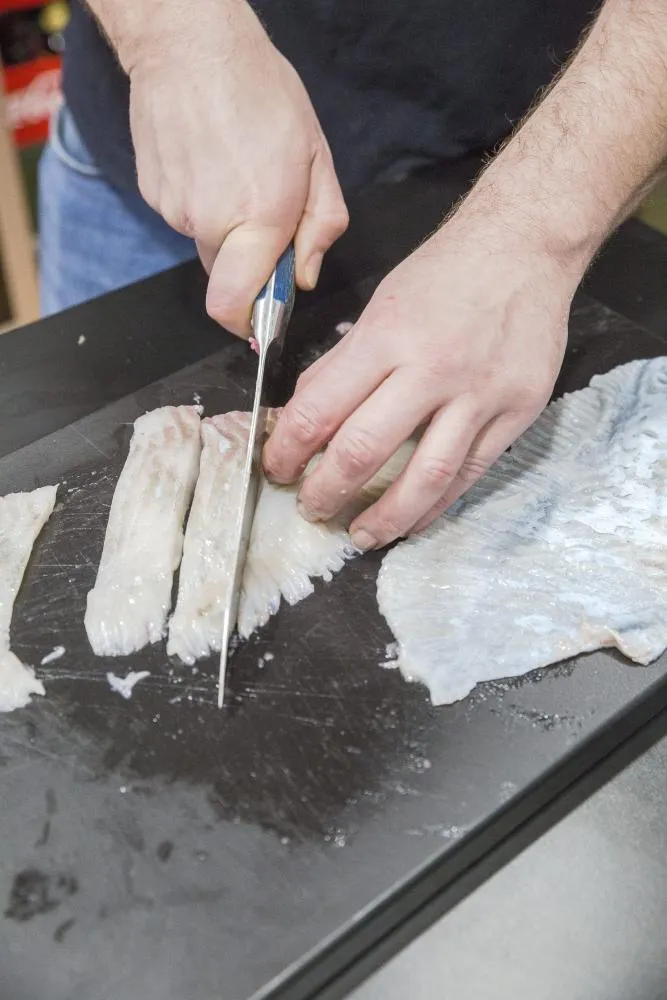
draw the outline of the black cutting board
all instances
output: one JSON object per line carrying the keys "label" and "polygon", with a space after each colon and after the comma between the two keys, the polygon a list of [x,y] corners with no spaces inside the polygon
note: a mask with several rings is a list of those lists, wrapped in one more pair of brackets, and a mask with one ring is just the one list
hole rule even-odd
{"label": "black cutting board", "polygon": [[[34,665],[57,644],[67,647],[64,657],[38,670],[48,692],[26,709],[0,718],[0,905],[0,998],[64,1000],[245,1000],[255,996],[305,997],[424,898],[478,857],[599,757],[613,732],[624,733],[664,701],[666,661],[641,669],[606,651],[510,683],[485,684],[461,704],[434,710],[423,687],[406,683],[397,671],[380,666],[392,637],[376,608],[375,582],[381,555],[360,557],[296,608],[285,608],[234,656],[229,675],[230,705],[221,712],[215,706],[216,663],[200,663],[196,672],[169,662],[161,645],[119,662],[94,658],[82,629],[86,594],[93,584],[115,483],[125,457],[133,420],[148,408],[201,400],[208,414],[250,406],[254,366],[245,345],[231,342],[215,356],[0,460],[2,493],[60,481],[58,507],[36,546],[15,611],[13,648]],[[663,353],[664,344],[598,306],[582,300],[573,317],[571,350],[559,389],[580,387],[595,373],[635,357]],[[106,683],[107,670],[122,674],[131,669],[151,671],[126,702]],[[307,339],[296,338],[290,373],[310,358]],[[421,897],[407,892],[423,874]]]}

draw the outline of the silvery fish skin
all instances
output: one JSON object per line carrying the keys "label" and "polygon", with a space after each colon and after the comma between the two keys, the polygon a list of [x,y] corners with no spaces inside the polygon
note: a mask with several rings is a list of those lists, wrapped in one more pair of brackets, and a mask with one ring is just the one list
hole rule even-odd
{"label": "silvery fish skin", "polygon": [[[169,629],[168,652],[189,664],[220,650],[223,613],[231,580],[236,518],[240,501],[241,475],[245,459],[250,422],[250,413],[231,412],[202,421],[203,446],[199,477],[186,532],[177,604]],[[282,600],[294,605],[314,592],[313,579],[331,580],[353,554],[346,526],[353,515],[380,495],[405,466],[413,446],[407,445],[385,466],[350,504],[339,522],[309,523],[299,515],[296,502],[299,484],[283,488],[261,480],[241,593],[238,633],[245,638],[277,612]],[[276,418],[277,410],[268,414],[269,430]]]}
{"label": "silvery fish skin", "polygon": [[200,456],[200,421],[198,408],[193,406],[168,406],[148,412],[135,422],[129,453],[115,491],[110,511],[102,555],[94,588],[88,595],[85,625],[90,644],[97,655],[112,656],[128,655],[162,639],[171,603],[173,576],[180,562],[183,542],[183,522],[194,491]]}
{"label": "silvery fish skin", "polygon": [[652,662],[667,648],[667,357],[630,363],[592,380],[590,387],[554,402],[523,437],[464,498],[425,532],[400,544],[384,558],[378,580],[378,604],[398,642],[398,664],[406,677],[424,682],[435,705],[456,702],[484,681],[518,676],[583,652],[611,645],[641,664]]}
{"label": "silvery fish skin", "polygon": [[35,542],[46,522],[53,512],[57,491],[57,486],[46,486],[28,493],[15,493],[0,498],[0,712],[6,712],[27,705],[32,694],[46,694],[43,685],[34,675],[32,668],[23,664],[10,649],[10,627],[14,604]]}

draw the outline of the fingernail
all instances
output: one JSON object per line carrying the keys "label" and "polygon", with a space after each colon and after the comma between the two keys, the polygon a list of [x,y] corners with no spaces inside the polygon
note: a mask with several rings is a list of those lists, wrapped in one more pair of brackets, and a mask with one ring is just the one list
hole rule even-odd
{"label": "fingernail", "polygon": [[321,518],[317,513],[309,508],[299,499],[297,499],[297,508],[298,512],[303,519],[311,523],[318,522]]}
{"label": "fingernail", "polygon": [[269,483],[277,485],[284,485],[283,481],[281,480],[279,468],[276,468],[271,455],[267,453],[268,444],[266,445],[262,454],[262,465],[264,474]]}
{"label": "fingernail", "polygon": [[323,261],[323,254],[319,253],[314,253],[309,259],[306,264],[305,271],[305,278],[307,286],[311,290],[315,289],[318,281]]}
{"label": "fingernail", "polygon": [[369,533],[363,529],[358,529],[352,533],[351,537],[352,545],[360,551],[366,551],[375,548],[377,545],[377,540]]}

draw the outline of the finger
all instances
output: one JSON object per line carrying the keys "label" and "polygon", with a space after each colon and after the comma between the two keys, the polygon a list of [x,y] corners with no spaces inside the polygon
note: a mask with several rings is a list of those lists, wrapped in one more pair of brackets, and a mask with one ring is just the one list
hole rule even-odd
{"label": "finger", "polygon": [[432,413],[435,403],[424,394],[415,391],[414,373],[404,368],[393,372],[342,425],[332,439],[316,468],[304,481],[299,496],[301,513],[308,520],[328,520],[340,511],[363,487],[411,435],[424,416]]}
{"label": "finger", "polygon": [[428,526],[447,510],[470,489],[501,456],[507,449],[530,425],[523,422],[517,423],[516,418],[498,418],[487,425],[476,438],[459,472],[443,495],[429,511],[412,527],[414,532],[420,531]]}
{"label": "finger", "polygon": [[205,306],[210,316],[232,333],[246,338],[251,335],[251,313],[256,298],[273,271],[279,258],[288,245],[291,235],[282,228],[243,223],[226,234],[211,269]]}
{"label": "finger", "polygon": [[347,229],[349,216],[328,147],[325,143],[317,152],[312,162],[308,198],[294,239],[296,262],[296,278],[300,288],[311,291],[316,286],[325,252]]}
{"label": "finger", "polygon": [[331,362],[335,361],[337,344],[318,358],[305,369],[298,377],[295,388],[295,394],[304,390],[310,383],[315,376],[321,375]]}
{"label": "finger", "polygon": [[264,449],[263,461],[267,477],[276,483],[288,483],[296,480],[314,454],[328,442],[347,418],[377,387],[389,374],[388,368],[382,364],[382,360],[355,346],[350,336],[330,353],[335,354],[305,386],[297,392],[283,409],[275,429]]}
{"label": "finger", "polygon": [[350,529],[353,544],[361,550],[381,547],[409,533],[413,526],[430,511],[451,485],[466,459],[480,427],[487,421],[472,401],[460,399],[442,408],[436,413],[408,465],[398,478],[379,500],[354,521]]}

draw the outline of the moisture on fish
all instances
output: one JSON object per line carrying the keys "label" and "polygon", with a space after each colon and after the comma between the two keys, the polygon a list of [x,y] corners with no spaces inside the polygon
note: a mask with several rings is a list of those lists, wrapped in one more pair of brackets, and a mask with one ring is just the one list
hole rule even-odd
{"label": "moisture on fish", "polygon": [[46,694],[43,685],[35,676],[32,668],[23,664],[10,649],[10,627],[14,604],[35,542],[44,525],[51,515],[55,504],[57,486],[46,486],[28,493],[15,493],[0,498],[0,711],[10,711],[28,704],[32,694]]}
{"label": "moisture on fish", "polygon": [[592,380],[590,387],[555,402],[513,448],[458,504],[422,535],[403,542],[385,557],[378,580],[378,604],[399,644],[398,664],[406,676],[425,682],[436,705],[453,702],[466,696],[479,682],[516,676],[598,647],[614,646],[642,665],[655,660],[667,647],[667,358],[631,363]]}

